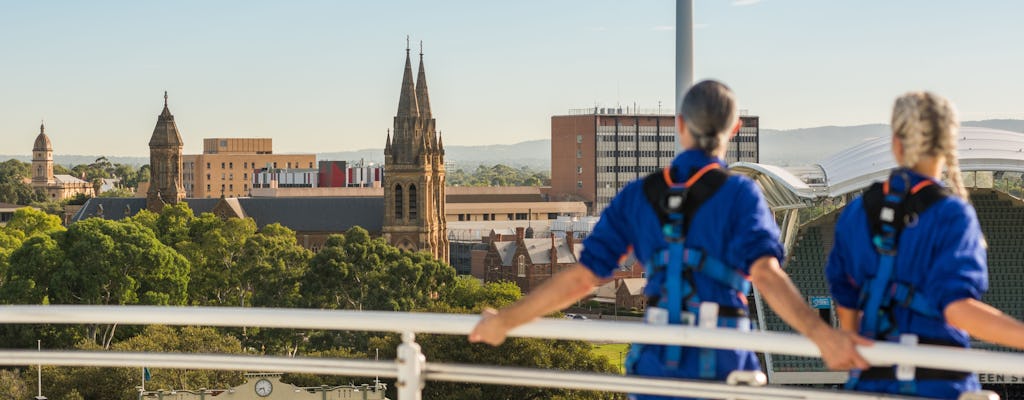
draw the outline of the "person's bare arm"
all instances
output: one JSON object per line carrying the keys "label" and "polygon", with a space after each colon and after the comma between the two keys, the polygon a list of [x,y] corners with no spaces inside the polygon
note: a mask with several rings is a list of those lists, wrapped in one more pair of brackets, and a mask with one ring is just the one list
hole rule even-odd
{"label": "person's bare arm", "polygon": [[841,306],[837,306],[836,309],[838,318],[840,323],[840,327],[842,330],[856,334],[859,330],[859,324],[861,316],[861,312],[858,310],[848,308]]}
{"label": "person's bare arm", "polygon": [[818,316],[804,301],[796,287],[782,270],[774,256],[764,256],[755,261],[751,267],[751,279],[769,305],[785,321],[799,332],[813,341],[818,347],[828,368],[838,370],[854,368],[864,369],[869,367],[868,363],[856,350],[856,345],[870,345],[872,342],[854,334],[833,329],[822,321]]}
{"label": "person's bare arm", "polygon": [[972,336],[985,341],[1024,350],[1024,323],[1009,316],[997,309],[981,301],[971,298],[967,298],[950,303],[943,312],[947,322],[953,326],[966,331]]}
{"label": "person's bare arm", "polygon": [[578,264],[551,277],[530,293],[515,303],[506,307],[499,311],[491,309],[484,310],[481,320],[469,335],[469,342],[482,342],[494,345],[500,345],[504,341],[509,330],[531,321],[538,317],[561,310],[587,295],[599,281],[598,277],[585,267]]}

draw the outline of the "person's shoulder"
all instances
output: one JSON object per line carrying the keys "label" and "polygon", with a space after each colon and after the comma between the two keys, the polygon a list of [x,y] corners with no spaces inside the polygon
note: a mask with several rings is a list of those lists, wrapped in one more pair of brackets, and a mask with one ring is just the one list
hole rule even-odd
{"label": "person's shoulder", "polygon": [[944,197],[932,205],[943,224],[959,223],[962,224],[971,221],[977,221],[977,216],[974,207],[964,198],[954,195],[949,195]]}
{"label": "person's shoulder", "polygon": [[635,203],[640,200],[646,198],[645,187],[645,181],[649,175],[645,175],[626,184],[614,197],[609,205],[611,208],[635,206]]}
{"label": "person's shoulder", "polygon": [[862,219],[866,213],[864,206],[864,198],[862,194],[849,201],[840,212],[837,224],[842,225],[849,224],[851,219]]}
{"label": "person's shoulder", "polygon": [[726,193],[735,200],[755,201],[764,197],[763,193],[760,187],[754,180],[747,176],[739,173],[731,172],[725,182],[719,190]]}

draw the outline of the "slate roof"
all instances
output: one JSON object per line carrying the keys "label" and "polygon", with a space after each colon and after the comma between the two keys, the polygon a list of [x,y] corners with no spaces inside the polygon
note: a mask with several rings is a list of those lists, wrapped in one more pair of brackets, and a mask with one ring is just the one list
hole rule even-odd
{"label": "slate roof", "polygon": [[[237,205],[246,216],[253,218],[259,227],[277,222],[293,230],[301,232],[343,232],[356,225],[360,226],[372,233],[382,232],[384,206],[382,197],[314,197],[312,198],[236,198],[229,202],[233,209],[237,206],[233,204],[237,200]],[[100,205],[103,205],[103,218],[116,220],[135,215],[138,211],[146,208],[146,198],[91,198],[72,218],[72,222],[97,216]],[[208,199],[184,199],[196,215],[206,212],[211,212],[221,199],[215,198]],[[126,205],[130,208],[126,214]]]}
{"label": "slate roof", "polygon": [[78,178],[71,175],[61,174],[55,174],[54,177],[55,182],[59,184],[69,184],[73,183],[78,184],[89,184],[89,182],[83,180]]}
{"label": "slate roof", "polygon": [[[551,258],[552,238],[538,238],[534,239],[522,239],[529,256],[532,264],[547,264],[551,263]],[[554,241],[557,252],[557,264],[577,263],[582,247],[581,243],[576,243],[571,250],[568,245],[568,241],[564,238],[556,238]],[[495,242],[496,248],[502,260],[502,265],[507,266],[513,266],[513,257],[517,249],[517,242],[513,241],[507,241],[505,242]]]}

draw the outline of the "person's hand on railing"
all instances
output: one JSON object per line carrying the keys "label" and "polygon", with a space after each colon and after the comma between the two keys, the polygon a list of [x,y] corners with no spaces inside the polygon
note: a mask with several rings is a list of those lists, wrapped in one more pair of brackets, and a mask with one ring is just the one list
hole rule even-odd
{"label": "person's hand on railing", "polygon": [[491,308],[485,308],[481,314],[481,319],[469,335],[469,341],[473,343],[483,342],[497,347],[505,341],[509,327],[504,323],[496,310]]}
{"label": "person's hand on railing", "polygon": [[828,368],[834,370],[867,369],[871,365],[857,351],[856,346],[871,346],[873,341],[851,332],[831,328],[826,326],[808,336],[817,346],[821,352],[822,358]]}

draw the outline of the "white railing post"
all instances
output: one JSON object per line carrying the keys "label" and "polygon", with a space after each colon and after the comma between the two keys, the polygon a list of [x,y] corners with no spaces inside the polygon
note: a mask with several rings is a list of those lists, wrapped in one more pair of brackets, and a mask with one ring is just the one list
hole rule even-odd
{"label": "white railing post", "polygon": [[424,385],[425,380],[423,375],[423,371],[426,361],[424,356],[421,351],[421,347],[415,341],[415,333],[406,331],[402,333],[402,343],[397,350],[397,360],[398,367],[396,384],[398,395],[398,400],[420,400],[422,395],[421,391]]}

